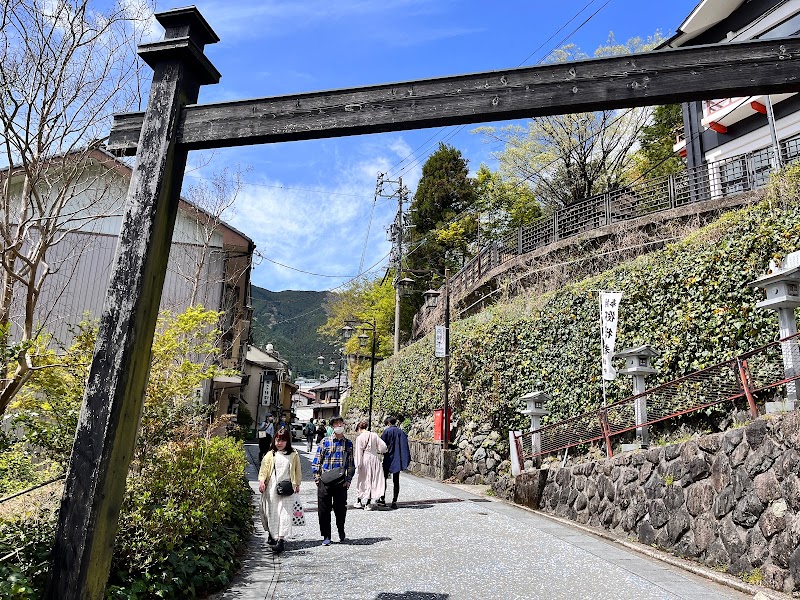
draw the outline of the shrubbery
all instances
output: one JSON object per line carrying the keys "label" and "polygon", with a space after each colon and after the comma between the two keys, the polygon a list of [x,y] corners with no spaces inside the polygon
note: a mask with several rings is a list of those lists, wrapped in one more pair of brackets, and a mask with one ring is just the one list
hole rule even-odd
{"label": "shrubbery", "polygon": [[222,588],[228,583],[235,566],[236,549],[251,529],[251,491],[244,477],[245,458],[241,444],[231,439],[210,438],[162,445],[142,472],[129,476],[116,543],[107,595],[112,598],[190,598],[199,593]]}
{"label": "shrubbery", "polygon": [[[236,550],[251,530],[251,491],[244,477],[245,460],[241,445],[234,440],[212,437],[161,446],[145,468],[129,475],[115,547],[107,597],[122,599],[167,598],[190,598],[199,593],[222,588],[229,580],[236,565]],[[12,555],[0,565],[0,598],[19,599],[38,598],[45,582],[49,550],[52,544],[57,513],[51,500],[35,511],[0,519],[0,556]]]}
{"label": "shrubbery", "polygon": [[[179,315],[161,314],[153,345],[152,359],[143,415],[120,518],[107,596],[111,598],[187,598],[225,586],[236,565],[236,551],[251,529],[251,492],[244,475],[245,459],[240,441],[209,436],[210,431],[221,427],[208,421],[215,408],[195,400],[195,389],[204,380],[227,372],[214,365],[217,313],[195,306]],[[53,366],[36,372],[14,406],[17,438],[0,438],[0,493],[31,486],[66,469],[97,329],[89,320],[77,329],[73,346],[57,358],[52,352],[41,356]],[[49,551],[52,546],[58,503],[55,494],[48,497],[26,496],[23,508],[0,513],[0,578],[0,598],[19,600],[38,597],[45,583]]]}
{"label": "shrubbery", "polygon": [[[551,396],[551,422],[598,407],[602,403],[598,323],[598,289],[623,291],[617,342],[617,349],[649,343],[661,353],[654,363],[660,374],[647,380],[649,385],[665,382],[777,339],[777,320],[774,312],[754,309],[761,295],[747,284],[764,273],[770,260],[800,249],[800,169],[794,167],[775,179],[761,203],[723,215],[719,220],[683,240],[596,276],[539,297],[522,296],[451,325],[451,405],[464,419],[490,423],[501,431],[527,425],[518,412],[521,408],[520,396],[532,390],[543,390]],[[433,357],[433,341],[430,335],[376,366],[374,399],[376,409],[403,416],[428,415],[441,405],[443,362]],[[361,376],[348,403],[363,410],[368,404],[369,381]],[[621,399],[631,394],[630,378],[620,377],[606,388],[609,401]]]}

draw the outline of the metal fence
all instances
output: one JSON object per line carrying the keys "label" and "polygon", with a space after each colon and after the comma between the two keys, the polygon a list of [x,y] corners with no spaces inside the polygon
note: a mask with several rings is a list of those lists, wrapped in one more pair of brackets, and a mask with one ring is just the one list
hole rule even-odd
{"label": "metal fence", "polygon": [[[773,153],[771,147],[721,161],[709,163],[676,174],[637,182],[632,185],[582,200],[574,204],[554,211],[519,229],[501,241],[484,248],[450,278],[451,297],[457,300],[473,291],[487,274],[507,261],[558,241],[609,225],[703,201],[722,198],[761,188],[766,184],[773,167]],[[800,138],[786,141],[781,144],[783,162],[792,162],[800,156]]]}
{"label": "metal fence", "polygon": [[[579,415],[526,432],[512,433],[521,469],[526,460],[574,447],[602,441],[609,457],[613,455],[611,438],[650,425],[727,402],[746,402],[752,417],[759,415],[756,402],[771,397],[784,397],[787,390],[794,396],[800,373],[785,373],[784,360],[789,364],[800,364],[799,333],[711,366],[643,392]],[[643,400],[646,404],[646,420],[637,423],[635,405]]]}

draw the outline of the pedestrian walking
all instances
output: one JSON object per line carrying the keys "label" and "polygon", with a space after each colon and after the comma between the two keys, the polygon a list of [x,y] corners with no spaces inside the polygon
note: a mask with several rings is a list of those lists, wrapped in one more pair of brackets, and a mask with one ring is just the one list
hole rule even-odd
{"label": "pedestrian walking", "polygon": [[357,501],[354,507],[372,511],[371,499],[376,500],[384,496],[386,480],[383,474],[383,455],[387,450],[387,445],[377,434],[368,430],[368,421],[360,421],[357,427],[358,436],[355,442],[355,463],[357,471]]}
{"label": "pedestrian walking", "polygon": [[302,478],[300,461],[298,452],[291,447],[291,435],[288,428],[280,427],[274,437],[271,450],[263,458],[259,473],[259,490],[262,494],[261,503],[261,514],[263,527],[268,533],[268,541],[276,554],[285,550],[285,538],[291,535],[294,494],[299,493]]}
{"label": "pedestrian walking", "polygon": [[312,464],[312,473],[318,489],[318,515],[320,530],[323,539],[322,546],[329,546],[331,542],[331,510],[334,513],[340,542],[346,542],[345,524],[347,507],[347,492],[355,472],[354,461],[353,443],[344,436],[345,427],[343,418],[337,415],[330,420],[333,430],[333,435],[324,438],[318,446]]}
{"label": "pedestrian walking", "polygon": [[320,419],[317,425],[316,436],[316,442],[318,446],[322,440],[327,434],[327,430],[324,419]]}
{"label": "pedestrian walking", "polygon": [[307,444],[307,452],[311,452],[315,437],[316,433],[316,426],[312,418],[306,425],[304,429],[304,433],[306,438]]}
{"label": "pedestrian walking", "polygon": [[258,429],[259,463],[260,464],[264,456],[272,447],[273,433],[269,431],[269,427],[270,423],[266,417],[262,422]]}
{"label": "pedestrian walking", "polygon": [[333,435],[334,435],[334,428],[332,424],[333,419],[330,419],[328,423],[326,429],[326,436],[329,437]]}
{"label": "pedestrian walking", "polygon": [[[390,416],[384,420],[384,424],[389,426],[381,433],[381,438],[387,446],[387,450],[383,457],[383,470],[385,481],[391,473],[393,480],[393,499],[391,503],[391,508],[396,509],[400,486],[399,481],[400,472],[407,469],[410,463],[410,452],[407,435],[401,428],[397,427],[397,417]],[[376,502],[385,507],[385,495]]]}

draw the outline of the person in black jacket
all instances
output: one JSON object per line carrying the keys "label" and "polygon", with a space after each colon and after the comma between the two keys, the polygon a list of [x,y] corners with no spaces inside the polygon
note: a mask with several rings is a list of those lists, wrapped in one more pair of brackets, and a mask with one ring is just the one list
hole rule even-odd
{"label": "person in black jacket", "polygon": [[[383,456],[383,470],[386,480],[391,473],[393,480],[393,499],[391,503],[391,508],[396,509],[400,486],[399,479],[400,472],[407,469],[410,463],[410,452],[407,435],[397,424],[397,418],[392,416],[385,419],[384,424],[388,425],[381,436],[387,447],[387,451]],[[385,497],[383,496],[375,502],[381,506],[386,506]]]}
{"label": "person in black jacket", "polygon": [[324,419],[320,419],[317,425],[316,434],[316,443],[318,446],[321,441],[327,434],[327,428]]}

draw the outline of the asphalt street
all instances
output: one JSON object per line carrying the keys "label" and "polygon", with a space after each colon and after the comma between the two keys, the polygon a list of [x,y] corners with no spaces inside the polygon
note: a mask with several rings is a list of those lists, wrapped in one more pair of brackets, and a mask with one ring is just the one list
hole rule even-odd
{"label": "asphalt street", "polygon": [[[256,516],[256,530],[240,571],[228,590],[214,597],[218,600],[292,599],[455,600],[480,598],[569,600],[590,599],[638,600],[741,600],[752,597],[631,551],[621,546],[501,501],[476,495],[459,487],[402,474],[398,509],[366,511],[348,508],[346,530],[349,540],[345,544],[334,543],[328,547],[321,546],[316,509],[316,490],[310,474],[311,455],[305,453],[305,444],[299,443],[304,477],[300,495],[307,513],[307,526],[295,528],[283,554],[273,555]],[[246,446],[250,463],[247,470],[254,490],[257,486],[257,446]],[[350,490],[349,506],[355,501],[354,489]]]}

